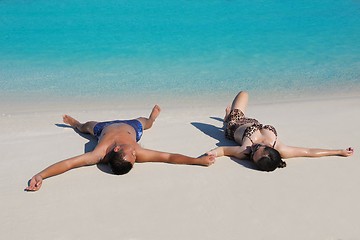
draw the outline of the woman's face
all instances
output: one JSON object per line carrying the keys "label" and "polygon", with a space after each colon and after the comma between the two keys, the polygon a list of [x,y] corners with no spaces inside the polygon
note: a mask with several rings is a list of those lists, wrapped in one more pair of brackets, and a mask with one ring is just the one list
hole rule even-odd
{"label": "woman's face", "polygon": [[255,163],[265,155],[265,149],[266,145],[260,144],[254,144],[251,146],[251,150],[250,159],[255,162]]}

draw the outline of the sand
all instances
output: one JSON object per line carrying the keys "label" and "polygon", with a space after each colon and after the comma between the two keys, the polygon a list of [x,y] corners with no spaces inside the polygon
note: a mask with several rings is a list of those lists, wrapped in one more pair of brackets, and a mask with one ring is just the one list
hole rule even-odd
{"label": "sand", "polygon": [[149,163],[137,164],[128,175],[116,176],[108,173],[106,166],[91,166],[72,170],[62,175],[46,179],[40,191],[31,193],[23,191],[28,181],[33,175],[54,162],[83,153],[93,147],[94,139],[80,135],[61,123],[61,114],[68,113],[81,121],[92,120],[107,120],[117,118],[130,118],[149,114],[152,106],[157,103],[162,106],[162,112],[152,129],[146,131],[140,143],[143,147],[171,152],[177,152],[196,157],[218,145],[231,144],[223,136],[219,119],[223,117],[226,101],[231,100],[232,96],[228,100],[214,104],[215,99],[176,106],[167,102],[139,102],[130,107],[100,104],[88,106],[82,103],[70,104],[63,102],[39,104],[19,103],[2,103],[0,121],[2,137],[0,141],[0,176],[1,202],[0,239],[118,239],[132,240],[205,239],[302,239],[360,239],[360,194],[359,190],[360,176],[360,162],[358,158],[360,132],[357,125],[360,121],[360,97],[270,103],[250,103],[248,115],[277,127],[280,140],[290,145],[338,149],[353,146],[356,153],[350,158],[328,157],[316,159],[300,158],[287,160],[288,167],[269,173],[257,171],[249,162],[238,162],[226,157],[218,158],[215,164],[210,167]]}

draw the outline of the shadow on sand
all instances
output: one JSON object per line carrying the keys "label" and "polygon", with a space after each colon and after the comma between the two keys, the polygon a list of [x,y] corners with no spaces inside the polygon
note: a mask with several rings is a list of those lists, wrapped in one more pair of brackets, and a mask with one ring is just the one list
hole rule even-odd
{"label": "shadow on sand", "polygon": [[[218,141],[216,144],[217,147],[226,146],[237,146],[239,145],[235,142],[225,138],[224,131],[223,123],[223,119],[218,117],[210,117],[210,119],[212,119],[216,120],[220,122],[221,126],[215,126],[210,124],[198,122],[191,122],[191,126],[192,125],[205,134],[214,139]],[[256,170],[257,170],[255,165],[250,161],[244,160],[240,160],[233,157],[229,158],[238,164],[243,166],[249,169]]]}
{"label": "shadow on sand", "polygon": [[[84,146],[84,153],[90,152],[94,150],[98,142],[96,138],[97,137],[91,136],[93,135],[83,133],[79,131],[76,129],[73,130],[80,136],[88,140],[88,141]],[[98,163],[97,166],[98,169],[103,172],[109,174],[113,174],[113,173],[109,165],[105,163]],[[67,128],[72,128],[72,129],[74,128],[70,126],[65,124],[54,124],[58,127]]]}

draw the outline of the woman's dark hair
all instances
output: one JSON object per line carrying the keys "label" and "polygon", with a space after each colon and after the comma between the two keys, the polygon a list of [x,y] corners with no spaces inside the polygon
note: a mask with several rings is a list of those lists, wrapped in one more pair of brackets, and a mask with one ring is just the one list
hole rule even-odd
{"label": "woman's dark hair", "polygon": [[281,159],[281,156],[279,152],[275,149],[271,147],[265,147],[264,152],[265,156],[264,156],[257,161],[256,164],[260,170],[265,171],[273,171],[277,168],[281,168],[286,167],[286,163]]}
{"label": "woman's dark hair", "polygon": [[112,151],[108,153],[109,155],[109,164],[111,169],[114,174],[118,175],[122,175],[127,173],[132,169],[133,165],[133,164],[128,161],[124,160],[123,156],[123,152],[121,150],[117,152],[113,151]]}

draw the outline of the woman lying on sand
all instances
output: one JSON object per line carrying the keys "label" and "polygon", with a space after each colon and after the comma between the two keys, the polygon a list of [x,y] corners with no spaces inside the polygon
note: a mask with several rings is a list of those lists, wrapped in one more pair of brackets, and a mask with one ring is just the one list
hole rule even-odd
{"label": "woman lying on sand", "polygon": [[179,154],[166,153],[142,148],[137,142],[140,140],[144,130],[151,128],[155,120],[160,113],[160,107],[155,105],[149,117],[149,118],[140,117],[132,120],[118,120],[106,122],[100,122],[90,121],[83,124],[70,116],[66,115],[63,116],[63,122],[70,125],[75,129],[81,132],[90,134],[98,138],[98,143],[93,151],[55,163],[37,174],[30,179],[29,186],[24,190],[31,191],[36,191],[40,189],[43,179],[63,173],[71,169],[88,165],[93,165],[99,163],[109,163],[113,173],[118,175],[127,173],[131,170],[135,162],[162,162],[176,164],[192,164],[208,166],[214,163],[214,157],[207,155],[196,158],[189,157]]}
{"label": "woman lying on sand", "polygon": [[227,146],[219,147],[208,152],[207,154],[214,157],[229,156],[243,160],[248,159],[254,162],[260,170],[267,171],[272,171],[279,167],[280,168],[285,167],[286,163],[281,158],[310,157],[337,156],[347,157],[352,155],[354,151],[351,147],[344,149],[336,150],[294,147],[288,146],[279,141],[276,129],[270,125],[263,125],[255,119],[245,117],[244,113],[248,102],[248,93],[243,91],[238,93],[232,103],[232,105],[226,108],[226,112],[224,120],[225,128],[225,137],[234,141],[240,146]]}

